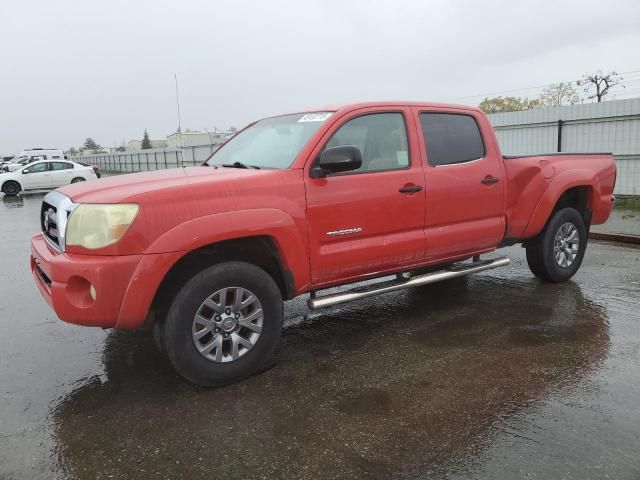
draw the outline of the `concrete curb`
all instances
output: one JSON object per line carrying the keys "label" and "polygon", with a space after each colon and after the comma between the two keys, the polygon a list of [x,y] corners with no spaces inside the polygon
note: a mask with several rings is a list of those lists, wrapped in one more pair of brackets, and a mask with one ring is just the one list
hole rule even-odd
{"label": "concrete curb", "polygon": [[608,241],[633,244],[640,245],[640,236],[621,234],[610,233],[590,232],[589,237],[590,239]]}

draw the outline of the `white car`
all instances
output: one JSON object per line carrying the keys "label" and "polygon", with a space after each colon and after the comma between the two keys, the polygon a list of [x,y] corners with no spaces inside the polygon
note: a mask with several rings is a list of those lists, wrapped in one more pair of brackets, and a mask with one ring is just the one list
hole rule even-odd
{"label": "white car", "polygon": [[39,161],[27,164],[24,167],[14,171],[5,173],[0,173],[0,189],[6,196],[16,196],[20,191],[49,189],[54,189],[71,183],[75,183],[81,181],[97,179],[98,178],[92,166],[85,166],[75,162],[63,160],[56,160],[54,161]]}

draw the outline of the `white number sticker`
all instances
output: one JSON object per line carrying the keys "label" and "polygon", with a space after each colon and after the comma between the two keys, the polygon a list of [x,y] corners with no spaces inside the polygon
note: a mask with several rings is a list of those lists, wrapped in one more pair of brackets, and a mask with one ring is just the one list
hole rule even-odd
{"label": "white number sticker", "polygon": [[320,122],[325,120],[331,116],[333,112],[316,112],[312,113],[308,113],[303,115],[298,121],[298,123],[309,122]]}

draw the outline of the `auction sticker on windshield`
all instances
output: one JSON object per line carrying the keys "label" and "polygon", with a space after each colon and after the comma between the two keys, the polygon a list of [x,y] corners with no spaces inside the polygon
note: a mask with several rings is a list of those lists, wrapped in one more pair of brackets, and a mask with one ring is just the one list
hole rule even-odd
{"label": "auction sticker on windshield", "polygon": [[298,123],[307,122],[320,122],[325,120],[331,116],[333,112],[316,112],[312,113],[308,113],[302,116],[298,121]]}

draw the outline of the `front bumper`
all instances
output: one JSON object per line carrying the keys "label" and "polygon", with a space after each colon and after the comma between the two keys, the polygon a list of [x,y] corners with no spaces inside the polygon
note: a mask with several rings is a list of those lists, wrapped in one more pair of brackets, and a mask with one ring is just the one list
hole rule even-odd
{"label": "front bumper", "polygon": [[71,323],[89,326],[116,327],[127,288],[136,270],[142,259],[143,255],[119,256],[105,256],[58,253],[50,249],[40,233],[32,238],[31,247],[31,269],[37,286],[44,298],[54,310],[60,319]]}

